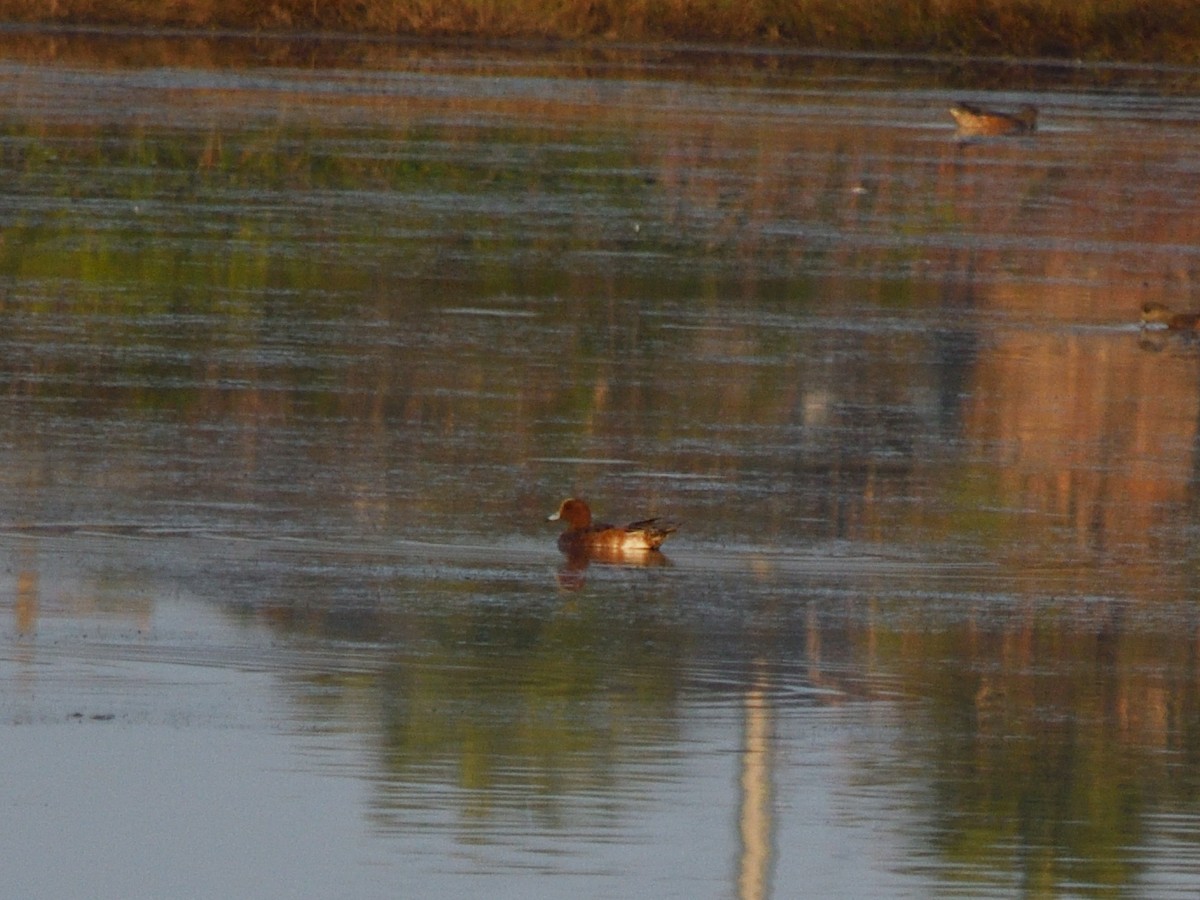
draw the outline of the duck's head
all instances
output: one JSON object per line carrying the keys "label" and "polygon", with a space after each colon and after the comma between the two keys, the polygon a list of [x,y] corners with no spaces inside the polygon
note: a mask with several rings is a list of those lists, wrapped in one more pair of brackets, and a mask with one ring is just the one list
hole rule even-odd
{"label": "duck's head", "polygon": [[585,501],[579,498],[568,498],[563,500],[556,512],[548,517],[547,521],[563,521],[573,528],[587,528],[591,523],[592,518],[590,509]]}

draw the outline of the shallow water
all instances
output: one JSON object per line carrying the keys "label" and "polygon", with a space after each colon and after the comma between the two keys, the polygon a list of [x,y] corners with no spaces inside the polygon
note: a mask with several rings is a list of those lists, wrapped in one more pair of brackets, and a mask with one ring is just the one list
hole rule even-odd
{"label": "shallow water", "polygon": [[[0,209],[1,597],[7,611],[0,654],[6,881],[20,896],[394,896],[399,883],[412,895],[629,897],[1190,895],[1200,877],[1196,451],[1200,344],[1135,326],[1146,299],[1191,309],[1199,257],[1195,71],[616,50],[565,52],[15,33],[0,35],[0,156],[7,196]],[[573,492],[613,519],[663,514],[683,523],[658,566],[567,565],[544,517]],[[1036,101],[1044,124],[1033,138],[961,142],[944,109],[959,96],[998,107]]]}

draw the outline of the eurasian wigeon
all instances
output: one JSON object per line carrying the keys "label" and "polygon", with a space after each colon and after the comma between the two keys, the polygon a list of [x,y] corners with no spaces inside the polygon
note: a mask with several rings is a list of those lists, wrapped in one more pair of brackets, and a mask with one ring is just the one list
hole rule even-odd
{"label": "eurasian wigeon", "polygon": [[994,136],[1010,134],[1027,134],[1036,131],[1038,111],[1036,107],[1028,104],[1021,106],[1014,114],[984,109],[965,102],[957,102],[950,107],[949,111],[957,124],[959,132],[964,134]]}
{"label": "eurasian wigeon", "polygon": [[1141,320],[1143,325],[1165,325],[1168,329],[1177,330],[1195,330],[1200,328],[1200,313],[1176,313],[1164,304],[1153,301],[1148,301],[1141,308]]}
{"label": "eurasian wigeon", "polygon": [[568,527],[560,535],[557,543],[560,550],[569,555],[639,553],[657,551],[665,539],[679,527],[656,517],[633,522],[623,527],[593,522],[591,511],[587,503],[579,498],[564,499],[556,512],[548,517],[548,521],[564,521]]}

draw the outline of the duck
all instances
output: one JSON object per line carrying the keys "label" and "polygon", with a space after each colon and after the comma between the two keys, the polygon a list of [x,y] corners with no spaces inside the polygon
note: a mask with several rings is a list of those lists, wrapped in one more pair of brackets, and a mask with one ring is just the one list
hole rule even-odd
{"label": "duck", "polygon": [[570,497],[562,501],[557,511],[548,517],[546,521],[563,521],[567,526],[558,538],[557,547],[568,556],[659,552],[660,545],[679,528],[676,524],[657,518],[639,520],[622,527],[593,521],[590,508],[586,501],[577,497]]}
{"label": "duck", "polygon": [[1017,111],[1010,113],[984,109],[960,100],[950,107],[949,112],[956,122],[959,130],[963,134],[986,135],[991,136],[1013,134],[1027,134],[1036,131],[1038,111],[1035,106],[1028,104],[1021,106]]}
{"label": "duck", "polygon": [[1200,313],[1176,313],[1164,304],[1154,301],[1148,301],[1141,307],[1141,319],[1142,325],[1163,325],[1172,330],[1195,330],[1200,329]]}

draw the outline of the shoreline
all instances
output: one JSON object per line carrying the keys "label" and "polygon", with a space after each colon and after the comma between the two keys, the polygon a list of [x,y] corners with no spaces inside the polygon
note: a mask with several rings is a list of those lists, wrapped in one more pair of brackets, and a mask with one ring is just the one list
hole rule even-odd
{"label": "shoreline", "polygon": [[1101,0],[1084,10],[1062,0],[948,0],[932,10],[926,0],[894,0],[884,7],[867,0],[799,0],[794,10],[772,14],[770,0],[750,0],[735,9],[716,0],[600,0],[588,4],[580,0],[513,0],[501,10],[483,0],[449,0],[435,13],[416,0],[368,3],[336,2],[319,6],[310,0],[281,0],[265,10],[241,0],[188,0],[167,6],[147,0],[126,0],[108,5],[95,0],[58,0],[48,15],[42,0],[0,0],[0,28],[4,33],[36,32],[177,37],[245,37],[287,40],[346,40],[453,44],[460,42],[527,47],[604,49],[653,46],[661,49],[750,54],[859,55],[866,57],[931,57],[1188,66],[1200,65],[1200,3],[1168,0],[1150,14],[1128,0]]}

